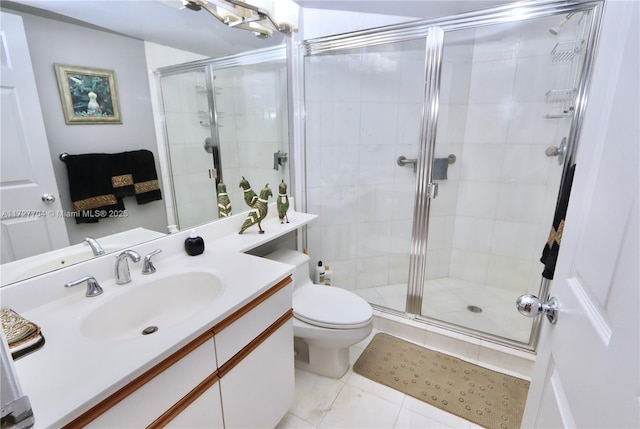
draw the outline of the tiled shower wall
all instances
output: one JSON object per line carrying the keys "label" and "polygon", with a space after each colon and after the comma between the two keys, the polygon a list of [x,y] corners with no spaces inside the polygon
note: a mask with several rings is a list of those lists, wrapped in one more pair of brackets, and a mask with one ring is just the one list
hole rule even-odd
{"label": "tiled shower wall", "polygon": [[[454,154],[458,160],[449,166],[448,179],[439,182],[439,195],[432,203],[427,260],[427,279],[450,277],[522,291],[537,291],[542,265],[537,262],[550,228],[562,169],[555,158],[545,157],[545,147],[556,145],[568,132],[569,120],[543,118],[554,107],[545,102],[546,91],[567,86],[568,65],[552,62],[550,52],[558,40],[535,22],[511,32],[491,34],[492,27],[453,33],[445,39],[436,158]],[[306,58],[306,145],[308,211],[320,215],[318,222],[308,228],[308,250],[313,262],[321,260],[332,268],[334,284],[351,290],[407,282],[415,180],[411,167],[397,167],[396,157],[417,158],[424,73],[424,47],[414,43],[413,49],[371,48],[377,52],[358,52]]]}

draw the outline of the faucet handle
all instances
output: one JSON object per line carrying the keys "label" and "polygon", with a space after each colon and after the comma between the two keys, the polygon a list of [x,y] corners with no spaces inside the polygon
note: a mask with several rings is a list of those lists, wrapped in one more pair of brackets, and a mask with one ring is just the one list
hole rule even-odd
{"label": "faucet handle", "polygon": [[157,249],[155,250],[144,257],[143,265],[142,274],[152,274],[156,272],[156,269],[151,260],[152,257],[157,254],[162,252],[162,249]]}
{"label": "faucet handle", "polygon": [[67,283],[66,282],[65,287],[69,288],[80,284],[86,281],[87,285],[86,296],[91,297],[97,296],[103,293],[103,290],[98,283],[96,279],[92,276],[85,276],[81,278]]}

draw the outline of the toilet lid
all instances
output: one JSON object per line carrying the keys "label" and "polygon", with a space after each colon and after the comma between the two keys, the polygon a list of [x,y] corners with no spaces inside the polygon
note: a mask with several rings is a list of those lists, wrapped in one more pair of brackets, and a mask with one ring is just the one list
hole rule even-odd
{"label": "toilet lid", "polygon": [[316,326],[339,329],[360,328],[369,324],[373,315],[372,307],[362,298],[351,292],[337,287],[323,286],[308,284],[294,290],[293,298],[294,316],[300,320]]}

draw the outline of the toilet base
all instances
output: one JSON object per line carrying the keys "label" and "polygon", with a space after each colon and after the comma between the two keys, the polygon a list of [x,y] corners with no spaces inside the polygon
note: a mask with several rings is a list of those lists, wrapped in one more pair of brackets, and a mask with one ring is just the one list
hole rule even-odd
{"label": "toilet base", "polygon": [[296,353],[295,360],[295,367],[304,370],[323,376],[336,379],[340,378],[346,373],[350,366],[349,355],[349,348],[322,348],[307,343],[301,339],[296,337],[294,340],[294,348]]}

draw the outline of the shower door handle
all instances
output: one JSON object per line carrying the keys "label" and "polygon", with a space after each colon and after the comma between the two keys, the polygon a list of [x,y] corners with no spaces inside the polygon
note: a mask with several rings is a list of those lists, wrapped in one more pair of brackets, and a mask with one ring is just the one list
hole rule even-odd
{"label": "shower door handle", "polygon": [[557,320],[559,307],[558,300],[554,297],[550,297],[546,303],[542,303],[540,299],[533,295],[527,294],[519,297],[516,302],[516,307],[521,314],[527,317],[534,317],[544,313],[551,324],[555,324]]}

